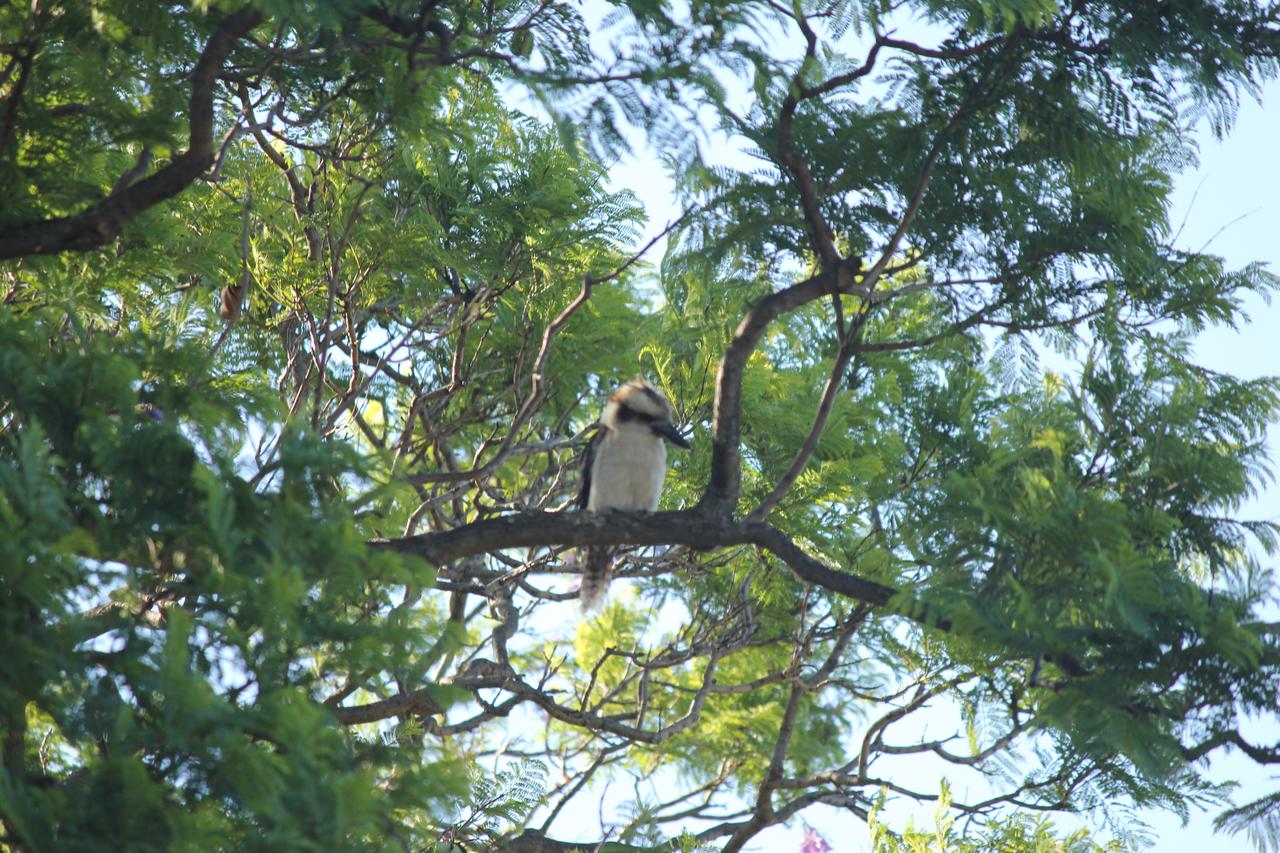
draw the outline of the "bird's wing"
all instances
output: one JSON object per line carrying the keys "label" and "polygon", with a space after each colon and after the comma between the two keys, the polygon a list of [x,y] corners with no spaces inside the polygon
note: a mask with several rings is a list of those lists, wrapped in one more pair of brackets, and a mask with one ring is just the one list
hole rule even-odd
{"label": "bird's wing", "polygon": [[580,491],[578,501],[578,508],[585,511],[588,507],[591,483],[592,468],[596,451],[605,434],[605,429],[597,424],[596,430],[589,441],[584,455]]}

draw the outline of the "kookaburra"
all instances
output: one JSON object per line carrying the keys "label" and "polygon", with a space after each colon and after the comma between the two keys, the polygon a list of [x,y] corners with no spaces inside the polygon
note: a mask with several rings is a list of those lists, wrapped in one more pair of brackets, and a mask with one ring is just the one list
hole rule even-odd
{"label": "kookaburra", "polygon": [[[620,386],[609,398],[599,422],[600,428],[589,443],[584,464],[579,508],[593,512],[616,509],[653,512],[657,508],[666,468],[666,441],[688,450],[690,446],[673,425],[671,404],[660,391],[644,379],[634,379]],[[595,546],[587,548],[580,595],[583,610],[594,611],[601,606],[611,577],[612,548]]]}

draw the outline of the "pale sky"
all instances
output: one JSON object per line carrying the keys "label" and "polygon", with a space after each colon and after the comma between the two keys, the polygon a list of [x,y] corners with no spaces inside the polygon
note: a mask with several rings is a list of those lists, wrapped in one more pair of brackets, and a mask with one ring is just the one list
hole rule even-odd
{"label": "pale sky", "polygon": [[[1273,82],[1265,89],[1262,105],[1247,100],[1230,135],[1220,143],[1207,132],[1203,134],[1199,169],[1180,178],[1175,191],[1172,220],[1176,224],[1186,217],[1182,245],[1221,255],[1234,267],[1254,261],[1266,262],[1271,270],[1280,274],[1280,149],[1280,82]],[[1248,301],[1249,320],[1238,330],[1214,327],[1197,339],[1196,352],[1200,362],[1211,369],[1249,378],[1280,374],[1280,302]],[[1195,815],[1184,830],[1175,816],[1152,814],[1149,820],[1160,835],[1154,849],[1163,853],[1203,853],[1251,849],[1243,835],[1229,836],[1212,833],[1212,813]],[[1236,753],[1213,760],[1214,777],[1238,781],[1236,803],[1243,803],[1280,788],[1280,768],[1267,771]],[[1244,507],[1241,513],[1249,517],[1280,521],[1280,487],[1269,482],[1257,500]],[[1264,745],[1280,742],[1280,720],[1258,721],[1245,735]],[[1280,431],[1274,423],[1269,431],[1268,449],[1273,468],[1280,459]],[[1277,558],[1263,558],[1263,564],[1275,569]]]}

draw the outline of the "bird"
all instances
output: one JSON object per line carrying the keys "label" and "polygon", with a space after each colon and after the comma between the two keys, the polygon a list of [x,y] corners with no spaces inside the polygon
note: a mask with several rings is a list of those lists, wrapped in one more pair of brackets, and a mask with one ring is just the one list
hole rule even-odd
{"label": "bird", "polygon": [[[690,450],[690,445],[672,423],[672,408],[664,394],[642,377],[624,383],[610,395],[599,420],[599,428],[589,443],[585,455],[578,507],[592,513],[611,510],[652,511],[657,509],[666,469],[666,442]],[[611,578],[613,548],[589,545],[585,550],[585,562],[580,589],[580,602],[585,613],[600,610]]]}

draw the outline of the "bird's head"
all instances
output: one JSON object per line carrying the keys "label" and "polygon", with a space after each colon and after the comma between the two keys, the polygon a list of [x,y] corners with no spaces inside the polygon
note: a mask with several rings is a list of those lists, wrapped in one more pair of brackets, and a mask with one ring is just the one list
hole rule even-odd
{"label": "bird's head", "polygon": [[654,434],[679,447],[689,449],[690,445],[680,434],[672,422],[672,407],[663,393],[645,379],[637,378],[624,383],[608,399],[601,422],[607,429],[616,430],[630,423],[640,428],[648,427]]}

